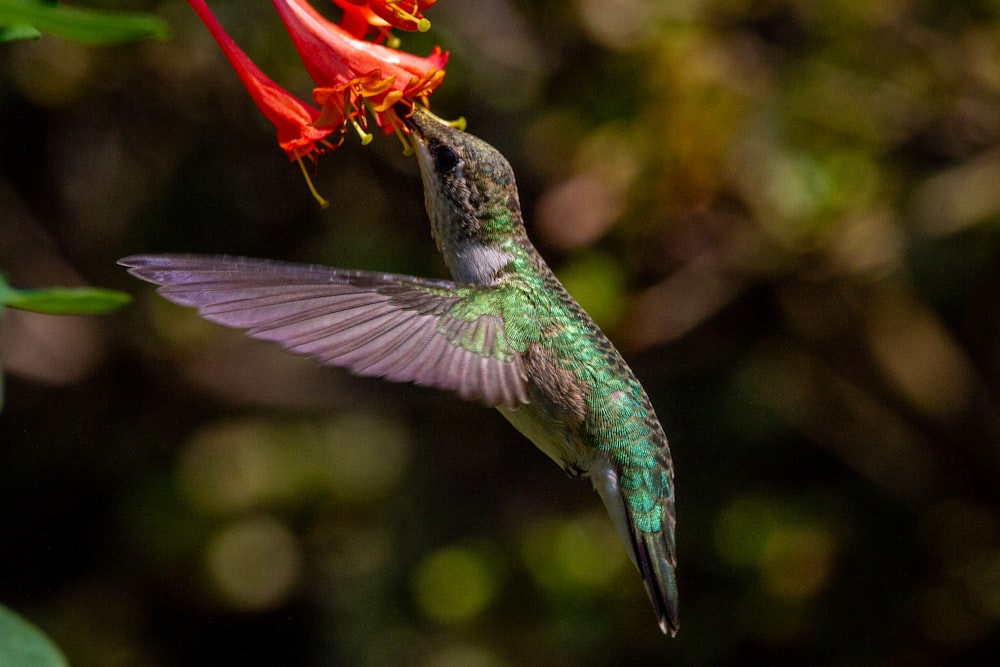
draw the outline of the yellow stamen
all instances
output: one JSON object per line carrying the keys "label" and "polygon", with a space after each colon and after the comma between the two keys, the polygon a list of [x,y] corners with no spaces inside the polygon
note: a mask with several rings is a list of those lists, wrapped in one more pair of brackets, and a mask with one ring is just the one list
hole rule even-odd
{"label": "yellow stamen", "polygon": [[373,139],[373,135],[365,130],[357,120],[351,117],[350,122],[361,139],[362,146],[368,145]]}
{"label": "yellow stamen", "polygon": [[319,194],[313,183],[301,156],[296,156],[296,160],[298,163],[305,179],[310,192],[314,198],[319,204],[321,209],[329,208],[330,202]]}
{"label": "yellow stamen", "polygon": [[402,18],[413,22],[417,24],[417,30],[420,32],[426,32],[430,29],[431,25],[430,21],[425,18],[417,18],[416,14],[419,10],[419,3],[415,0],[413,3],[413,14],[401,8],[394,2],[390,2],[389,5],[395,15]]}
{"label": "yellow stamen", "polygon": [[393,49],[399,49],[401,45],[401,39],[398,37],[392,34],[388,30],[384,30],[385,38],[385,45]]}
{"label": "yellow stamen", "polygon": [[403,146],[403,155],[408,157],[414,154],[415,150],[413,144],[408,135],[401,130],[398,123],[394,118],[392,125],[394,131]]}

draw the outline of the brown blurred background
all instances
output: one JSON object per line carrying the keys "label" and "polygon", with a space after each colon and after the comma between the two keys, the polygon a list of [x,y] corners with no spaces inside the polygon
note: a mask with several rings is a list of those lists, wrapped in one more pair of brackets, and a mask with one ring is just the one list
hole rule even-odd
{"label": "brown blurred background", "polygon": [[[48,631],[76,666],[255,664],[312,665],[745,665],[940,665],[996,659],[1000,642],[1000,5],[986,1],[441,0],[429,13],[431,33],[403,36],[403,47],[423,56],[438,42],[453,56],[432,108],[502,149],[517,173],[530,234],[571,291],[620,347],[651,395],[672,444],[677,469],[682,629],[675,641],[660,636],[643,589],[588,483],[570,480],[493,412],[433,391],[354,378],[210,324],[162,300],[114,263],[127,253],[176,251],[239,254],[432,276],[446,275],[430,238],[417,166],[390,136],[363,148],[353,138],[321,160],[315,184],[333,205],[321,212],[209,35],[183,1],[86,2],[87,6],[151,10],[173,25],[170,41],[95,48],[53,39],[0,45],[0,267],[15,286],[96,285],[130,291],[136,303],[111,317],[61,318],[6,312],[0,333],[6,404],[0,417],[0,599]],[[237,40],[271,76],[306,98],[310,84],[269,2],[215,1],[210,4]]]}

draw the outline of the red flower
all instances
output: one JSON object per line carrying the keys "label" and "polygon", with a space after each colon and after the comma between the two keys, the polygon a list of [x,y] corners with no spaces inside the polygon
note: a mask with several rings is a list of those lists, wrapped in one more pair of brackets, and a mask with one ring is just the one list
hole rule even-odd
{"label": "red flower", "polygon": [[318,127],[313,124],[321,113],[318,109],[302,101],[281,87],[263,73],[235,43],[224,30],[203,0],[187,0],[204,23],[220,46],[255,103],[276,128],[279,146],[285,150],[291,160],[299,160],[304,157],[313,156],[332,146],[324,140],[338,128],[331,127]]}
{"label": "red flower", "polygon": [[[423,102],[444,79],[447,54],[436,48],[428,57],[420,57],[362,39],[373,25],[384,40],[389,25],[422,30],[430,25],[421,13],[436,0],[333,0],[345,10],[341,27],[328,21],[305,0],[272,0],[308,72],[317,85],[313,92],[314,100],[321,108],[305,103],[268,78],[231,39],[208,8],[205,0],[187,0],[219,44],[254,101],[277,130],[279,144],[292,160],[297,160],[309,180],[302,157],[314,159],[320,152],[338,147],[348,124],[353,125],[366,144],[369,140],[367,110],[373,111],[377,124],[387,132],[404,131],[393,107],[398,102]],[[310,181],[310,188],[321,203],[325,202],[313,189]]]}
{"label": "red flower", "polygon": [[425,99],[443,81],[448,54],[437,48],[427,57],[420,57],[356,38],[339,26],[328,21],[305,0],[272,0],[292,39],[307,70],[318,86],[314,91],[314,98],[322,107],[322,114],[316,125],[322,127],[344,127],[350,121],[363,136],[367,134],[366,104],[375,112],[376,122],[388,132],[395,128],[398,122],[391,108],[397,101]]}
{"label": "red flower", "polygon": [[387,22],[380,18],[363,2],[359,4],[354,4],[353,0],[332,0],[337,5],[344,11],[339,26],[351,35],[359,39],[364,39],[370,32],[374,32],[375,36],[374,41],[378,43],[389,42],[392,47],[398,47],[398,40],[392,38],[390,32],[391,26]]}
{"label": "red flower", "polygon": [[376,17],[389,25],[404,30],[426,32],[430,27],[430,21],[423,16],[423,12],[431,6],[435,4],[436,0],[332,0],[345,11],[345,18],[348,12],[354,12],[358,16],[365,16],[368,23],[376,26],[381,24],[372,21],[372,17]]}

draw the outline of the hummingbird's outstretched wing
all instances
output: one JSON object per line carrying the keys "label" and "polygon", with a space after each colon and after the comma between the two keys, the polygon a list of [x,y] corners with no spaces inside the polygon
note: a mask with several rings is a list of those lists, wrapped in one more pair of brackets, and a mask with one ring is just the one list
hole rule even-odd
{"label": "hummingbird's outstretched wing", "polygon": [[136,277],[161,286],[158,291],[172,302],[196,308],[207,320],[245,330],[250,337],[277,342],[293,352],[313,356],[325,364],[347,368],[354,373],[455,391],[464,399],[513,408],[528,402],[526,375],[521,357],[505,347],[502,318],[488,315],[469,320],[452,316],[452,308],[463,298],[464,290],[489,288],[457,285],[453,282],[238,257],[185,255],[136,255],[119,260]]}

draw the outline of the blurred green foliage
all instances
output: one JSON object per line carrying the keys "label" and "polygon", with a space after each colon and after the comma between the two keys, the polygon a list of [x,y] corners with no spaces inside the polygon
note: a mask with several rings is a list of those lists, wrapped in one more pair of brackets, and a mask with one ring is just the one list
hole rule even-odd
{"label": "blurred green foliage", "polygon": [[123,12],[103,12],[63,5],[51,0],[0,0],[0,40],[9,40],[41,37],[42,33],[87,44],[97,45],[151,38],[165,38],[168,34],[166,23],[154,16]]}
{"label": "blurred green foliage", "polygon": [[[440,1],[429,13],[431,32],[403,37],[404,48],[423,55],[437,42],[452,52],[447,79],[432,101],[438,114],[468,117],[470,130],[503,150],[515,167],[531,236],[623,351],[658,407],[677,465],[682,630],[674,641],[660,636],[639,582],[588,484],[569,480],[494,413],[430,391],[349,377],[204,322],[125,276],[114,260],[139,251],[181,251],[241,254],[434,276],[445,275],[429,236],[416,166],[392,139],[345,146],[321,159],[315,184],[333,206],[321,213],[205,30],[182,1],[120,1],[90,5],[156,13],[171,24],[173,40],[91,49],[53,38],[0,45],[0,264],[14,285],[101,284],[135,293],[137,305],[102,320],[6,312],[0,352],[8,377],[7,404],[0,418],[0,597],[50,633],[74,665],[299,664],[557,665],[654,664],[968,664],[993,660],[1000,647],[1000,187],[1000,8],[991,2],[732,0]],[[216,0],[211,7],[266,72],[305,97],[310,86],[270,4]]]}
{"label": "blurred green foliage", "polygon": [[30,665],[34,667],[64,667],[68,664],[59,651],[43,633],[0,604],[0,664],[9,665]]}
{"label": "blurred green foliage", "polygon": [[[39,313],[63,315],[70,314],[95,314],[108,312],[124,305],[132,299],[127,293],[97,288],[67,288],[17,289],[9,285],[4,276],[0,273],[0,325],[2,325],[4,308],[14,308]],[[0,411],[3,406],[4,392],[2,366],[0,366]]]}

